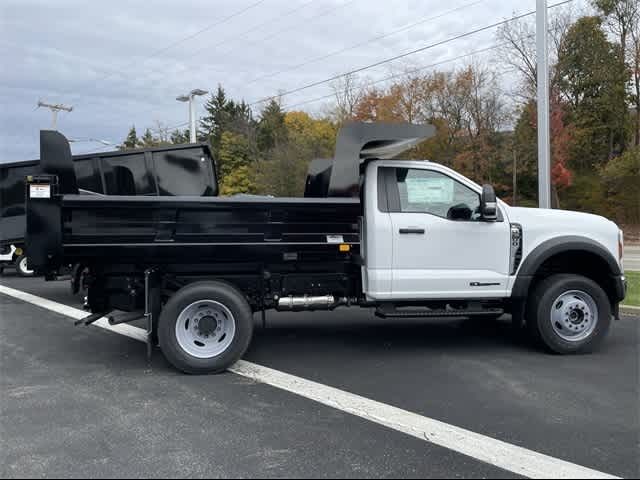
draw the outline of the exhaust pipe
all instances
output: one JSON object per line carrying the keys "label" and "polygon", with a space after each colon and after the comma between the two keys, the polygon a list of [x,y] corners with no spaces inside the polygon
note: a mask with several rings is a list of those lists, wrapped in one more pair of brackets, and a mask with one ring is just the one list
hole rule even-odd
{"label": "exhaust pipe", "polygon": [[346,298],[336,300],[333,295],[315,296],[306,295],[302,296],[292,296],[282,297],[277,299],[277,310],[290,311],[319,310],[330,310],[339,306],[347,303]]}

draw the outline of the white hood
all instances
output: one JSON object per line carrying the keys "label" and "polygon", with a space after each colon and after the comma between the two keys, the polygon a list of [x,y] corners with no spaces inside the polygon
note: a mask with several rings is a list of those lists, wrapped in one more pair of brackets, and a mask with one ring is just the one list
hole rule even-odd
{"label": "white hood", "polygon": [[585,237],[598,243],[606,249],[617,259],[618,253],[619,227],[613,222],[601,216],[585,213],[561,210],[515,207],[506,206],[505,211],[510,222],[521,224],[523,231],[523,243],[525,255],[545,241],[558,236],[580,236]]}

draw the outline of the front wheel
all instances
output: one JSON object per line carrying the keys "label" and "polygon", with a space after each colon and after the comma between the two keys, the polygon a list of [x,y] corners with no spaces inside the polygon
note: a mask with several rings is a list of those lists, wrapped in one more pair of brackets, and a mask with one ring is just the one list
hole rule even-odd
{"label": "front wheel", "polygon": [[22,254],[23,255],[18,256],[15,262],[15,267],[18,274],[23,277],[30,277],[34,275],[34,271],[28,268],[28,261],[26,255]]}
{"label": "front wheel", "polygon": [[168,300],[161,313],[158,328],[158,334],[160,347],[166,357],[173,366],[186,373],[194,374],[221,373],[241,358],[247,350],[253,334],[253,321],[251,308],[242,294],[235,288],[227,283],[210,281],[193,283],[181,289]]}
{"label": "front wheel", "polygon": [[611,325],[612,314],[610,302],[604,290],[591,279],[579,275],[559,274],[544,279],[537,285],[527,303],[527,325],[533,338],[553,352],[559,354],[586,353],[595,350],[606,337]]}

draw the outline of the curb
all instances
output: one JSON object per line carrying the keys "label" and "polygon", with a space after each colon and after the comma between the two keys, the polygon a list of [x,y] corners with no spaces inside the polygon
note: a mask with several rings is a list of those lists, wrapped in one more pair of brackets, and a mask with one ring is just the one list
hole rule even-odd
{"label": "curb", "polygon": [[620,305],[620,310],[621,314],[626,315],[636,316],[640,316],[640,307],[634,306],[632,306]]}

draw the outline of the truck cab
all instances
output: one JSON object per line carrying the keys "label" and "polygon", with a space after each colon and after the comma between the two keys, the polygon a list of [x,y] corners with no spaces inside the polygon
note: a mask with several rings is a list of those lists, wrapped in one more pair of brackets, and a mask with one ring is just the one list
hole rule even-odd
{"label": "truck cab", "polygon": [[404,305],[439,305],[442,311],[468,310],[499,305],[519,322],[524,323],[526,318],[536,336],[546,335],[545,344],[558,353],[586,350],[612,315],[618,317],[618,304],[625,296],[626,284],[623,272],[623,234],[616,224],[603,217],[577,212],[512,207],[495,198],[492,187],[480,185],[445,166],[427,161],[376,160],[366,165],[363,222],[363,293],[370,301]]}
{"label": "truck cab", "polygon": [[419,298],[505,298],[511,296],[523,259],[548,242],[558,245],[563,237],[572,251],[585,247],[607,259],[611,267],[622,268],[621,248],[622,236],[620,229],[612,222],[600,216],[576,212],[511,207],[500,200],[496,201],[496,215],[486,219],[481,210],[483,187],[445,166],[426,161],[409,161],[387,160],[371,162],[367,167],[364,225],[365,243],[364,290],[370,298],[378,300],[396,299],[409,300]]}

